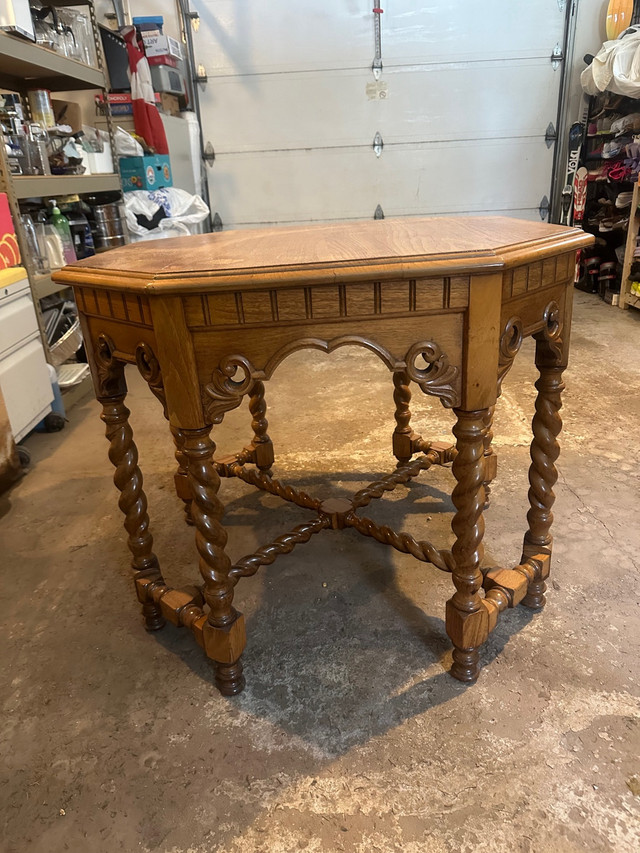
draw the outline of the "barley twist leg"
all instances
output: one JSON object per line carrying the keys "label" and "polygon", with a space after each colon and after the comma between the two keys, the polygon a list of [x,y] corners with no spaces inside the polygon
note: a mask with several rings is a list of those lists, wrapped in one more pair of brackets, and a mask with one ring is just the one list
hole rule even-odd
{"label": "barley twist leg", "polygon": [[255,463],[258,469],[266,473],[271,469],[274,461],[273,443],[267,433],[268,423],[266,416],[267,408],[265,398],[265,389],[263,381],[255,381],[250,397],[249,407],[252,418],[252,425],[254,436],[251,446]]}
{"label": "barley twist leg", "polygon": [[184,437],[180,429],[171,425],[170,429],[172,434],[175,446],[175,457],[178,467],[174,479],[176,494],[184,502],[185,522],[189,525],[193,525],[193,520],[191,512],[191,505],[192,501],[191,492],[191,488],[188,479],[188,460],[183,448],[184,442]]}
{"label": "barley twist leg", "polygon": [[[132,566],[136,578],[146,577],[163,584],[164,582],[157,559],[152,549],[153,540],[149,530],[149,521],[146,496],[143,490],[143,479],[138,463],[138,453],[133,438],[133,433],[128,419],[130,412],[124,404],[125,394],[117,397],[100,398],[103,408],[101,417],[106,426],[106,436],[110,443],[109,452],[109,459],[115,467],[114,482],[120,492],[119,507],[125,517],[124,524],[128,534],[128,546],[133,557]],[[150,600],[143,603],[142,612],[147,630],[157,630],[164,627],[165,621],[157,604]]]}
{"label": "barley twist leg", "polygon": [[[555,359],[544,341],[538,341],[536,356],[539,374],[536,386],[538,392],[535,405],[535,413],[532,424],[533,437],[530,450],[531,464],[529,471],[529,489],[528,496],[530,507],[527,518],[529,528],[524,538],[523,558],[534,556],[539,553],[552,554],[552,537],[550,531],[553,520],[552,506],[555,500],[553,488],[559,476],[555,464],[560,450],[557,438],[561,430],[562,422],[559,412],[562,405],[561,394],[565,387],[561,377],[565,366],[550,363]],[[529,583],[527,595],[521,604],[534,609],[544,607],[546,586],[543,579]]]}
{"label": "barley twist leg", "polygon": [[199,568],[204,581],[204,597],[209,609],[208,619],[203,629],[204,651],[216,664],[216,683],[220,692],[226,695],[234,695],[242,691],[245,682],[242,672],[241,655],[245,644],[244,619],[232,606],[236,578],[230,577],[231,563],[225,551],[227,535],[221,523],[224,508],[217,495],[220,483],[213,459],[215,445],[209,438],[210,426],[199,429],[186,429],[182,431],[184,439],[183,450],[188,461],[188,476],[192,492],[192,513],[196,534],[196,543],[200,558]]}
{"label": "barley twist leg", "polygon": [[485,475],[484,485],[485,491],[485,501],[484,510],[488,509],[490,505],[490,500],[491,484],[496,475],[496,467],[497,457],[495,452],[492,447],[493,435],[493,430],[492,428],[495,406],[487,410],[487,416],[485,419],[485,425],[487,429],[484,440],[484,453]]}
{"label": "barley twist leg", "polygon": [[398,461],[398,467],[406,464],[411,458],[413,449],[412,444],[413,434],[410,424],[411,417],[410,404],[411,398],[410,379],[405,371],[398,371],[393,373],[395,413],[396,427],[393,434],[393,452]]}
{"label": "barley twist leg", "polygon": [[463,683],[475,681],[479,673],[479,647],[488,637],[488,618],[479,593],[483,579],[479,567],[483,554],[482,542],[484,531],[483,508],[485,500],[484,491],[484,442],[487,426],[488,410],[466,411],[456,409],[457,422],[453,429],[457,442],[457,454],[453,462],[453,473],[457,483],[451,497],[457,511],[452,521],[452,529],[456,537],[452,550],[454,560],[453,579],[456,591],[447,604],[446,629],[454,645],[452,675]]}

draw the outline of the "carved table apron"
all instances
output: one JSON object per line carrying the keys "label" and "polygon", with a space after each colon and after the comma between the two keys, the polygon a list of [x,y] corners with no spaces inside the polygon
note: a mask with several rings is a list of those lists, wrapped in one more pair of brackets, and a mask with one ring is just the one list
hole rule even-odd
{"label": "carved table apron", "polygon": [[[563,371],[567,361],[576,250],[593,240],[577,229],[502,218],[403,219],[229,232],[141,243],[117,249],[64,268],[54,279],[74,286],[97,397],[100,403],[130,548],[135,585],[147,628],[156,631],[168,621],[189,628],[215,666],[217,688],[229,696],[244,688],[241,657],[245,644],[244,618],[232,605],[237,581],[326,529],[352,528],[451,574],[455,590],[446,607],[446,629],[454,647],[451,675],[465,682],[478,678],[480,647],[496,624],[500,611],[519,604],[542,608],[552,546],[551,534]],[[304,347],[329,352],[343,345],[362,345],[379,356],[392,373],[396,425],[391,444],[398,466],[387,476],[346,499],[319,500],[272,478],[274,451],[267,432],[265,384],[284,357]],[[493,411],[503,379],[528,334],[536,338],[537,394],[532,431],[528,524],[521,557],[513,568],[483,567],[483,514],[496,468],[491,429]],[[135,364],[163,406],[175,443],[178,467],[174,482],[195,534],[203,585],[174,590],[165,582],[152,547],[146,498],[126,406],[125,364]],[[360,512],[369,502],[434,465],[451,464],[453,473],[454,543],[450,551],[375,523]],[[234,476],[312,511],[314,517],[249,556],[233,561],[227,554],[219,478]],[[410,423],[411,382],[455,411],[455,446],[430,442],[413,432]],[[249,446],[232,459],[216,459],[210,431],[248,395],[254,436]]]}

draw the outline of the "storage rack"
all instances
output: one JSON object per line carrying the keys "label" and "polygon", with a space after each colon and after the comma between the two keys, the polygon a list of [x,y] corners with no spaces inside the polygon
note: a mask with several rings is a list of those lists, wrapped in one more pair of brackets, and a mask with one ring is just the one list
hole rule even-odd
{"label": "storage rack", "polygon": [[[55,92],[86,90],[101,90],[105,100],[108,84],[100,37],[92,0],[50,0],[47,5],[58,7],[82,6],[87,8],[91,23],[97,67],[92,67],[18,36],[0,31],[0,88],[24,95],[23,101],[28,110],[26,94],[29,89],[42,88]],[[71,176],[57,176],[36,175],[14,176],[9,171],[4,145],[0,145],[0,192],[7,193],[23,263],[26,268],[35,305],[40,308],[39,300],[66,288],[53,282],[49,274],[37,274],[29,254],[20,216],[20,201],[30,198],[56,198],[76,194],[80,195],[113,190],[122,191],[119,173]],[[86,380],[65,395],[66,408],[88,388],[91,380]],[[106,119],[114,162],[116,155],[111,117],[107,114]],[[44,349],[48,359],[48,344],[40,321]]]}
{"label": "storage rack", "polygon": [[[640,212],[638,208],[640,201],[640,184],[636,181],[634,188],[625,250],[625,254],[620,293],[619,307],[624,309],[630,306],[640,308],[640,297],[630,291],[630,275],[638,240],[640,223]],[[640,257],[635,260],[640,261]]]}

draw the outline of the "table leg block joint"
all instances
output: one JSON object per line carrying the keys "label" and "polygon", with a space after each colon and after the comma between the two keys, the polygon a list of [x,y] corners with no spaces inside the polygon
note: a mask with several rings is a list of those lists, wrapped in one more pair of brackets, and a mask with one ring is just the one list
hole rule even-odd
{"label": "table leg block joint", "polygon": [[[545,580],[549,577],[551,562],[551,553],[533,553],[527,557],[527,562],[538,567],[535,575],[530,581],[526,595],[521,602],[523,606],[536,610],[543,608],[546,602],[545,594],[546,588]],[[527,550],[534,551],[534,548],[527,549],[525,544],[525,555]]]}
{"label": "table leg block joint", "polygon": [[527,576],[522,572],[517,569],[508,569],[498,568],[491,570],[485,574],[483,584],[484,590],[490,590],[495,587],[499,587],[506,592],[509,600],[509,607],[514,607],[526,597],[529,582]]}
{"label": "table leg block joint", "polygon": [[480,602],[480,608],[472,612],[466,612],[458,609],[450,599],[446,605],[446,631],[454,646],[451,675],[462,682],[472,682],[476,680],[479,674],[478,661],[479,657],[478,648],[485,642],[489,635],[489,616],[486,608]]}
{"label": "table leg block joint", "polygon": [[205,654],[216,664],[216,684],[223,695],[236,695],[242,691],[245,685],[241,660],[241,656],[246,644],[246,634],[244,616],[238,613],[234,621],[222,627],[215,626],[206,621],[203,626],[203,638]]}

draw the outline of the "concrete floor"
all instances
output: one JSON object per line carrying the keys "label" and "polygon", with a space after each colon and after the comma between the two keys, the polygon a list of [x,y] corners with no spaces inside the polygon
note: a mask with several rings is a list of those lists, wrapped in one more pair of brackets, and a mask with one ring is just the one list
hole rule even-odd
{"label": "concrete floor", "polygon": [[[572,365],[568,372],[556,513],[556,545],[547,608],[536,615],[521,607],[506,613],[482,652],[483,669],[477,685],[466,688],[446,674],[451,655],[442,619],[451,578],[350,531],[318,537],[238,586],[236,601],[247,617],[246,692],[226,700],[212,686],[212,670],[188,633],[169,626],[153,636],[144,632],[135,602],[97,404],[88,399],[73,410],[64,433],[31,436],[32,471],[0,500],[2,668],[0,734],[0,850],[4,853],[155,851],[163,853],[280,853],[328,851],[430,853],[636,851],[640,849],[640,771],[638,601],[640,399],[638,346],[640,314],[607,307],[596,297],[576,293]],[[391,469],[390,434],[393,425],[390,375],[372,354],[355,348],[326,356],[305,352],[290,357],[270,384],[270,431],[279,453],[277,471],[316,494],[347,493]],[[506,382],[495,426],[500,471],[487,521],[487,559],[504,565],[518,559],[524,525],[529,424],[533,397],[532,347],[527,342]],[[197,578],[191,535],[172,490],[172,446],[156,400],[133,374],[130,395],[156,544],[167,578],[175,585]],[[442,545],[450,543],[450,473],[439,469],[369,508],[374,517]],[[231,556],[239,558],[310,515],[237,482],[224,482]],[[412,409],[425,437],[446,436],[451,414],[418,393]],[[245,408],[231,414],[217,431],[221,454],[236,449],[249,437]]]}

